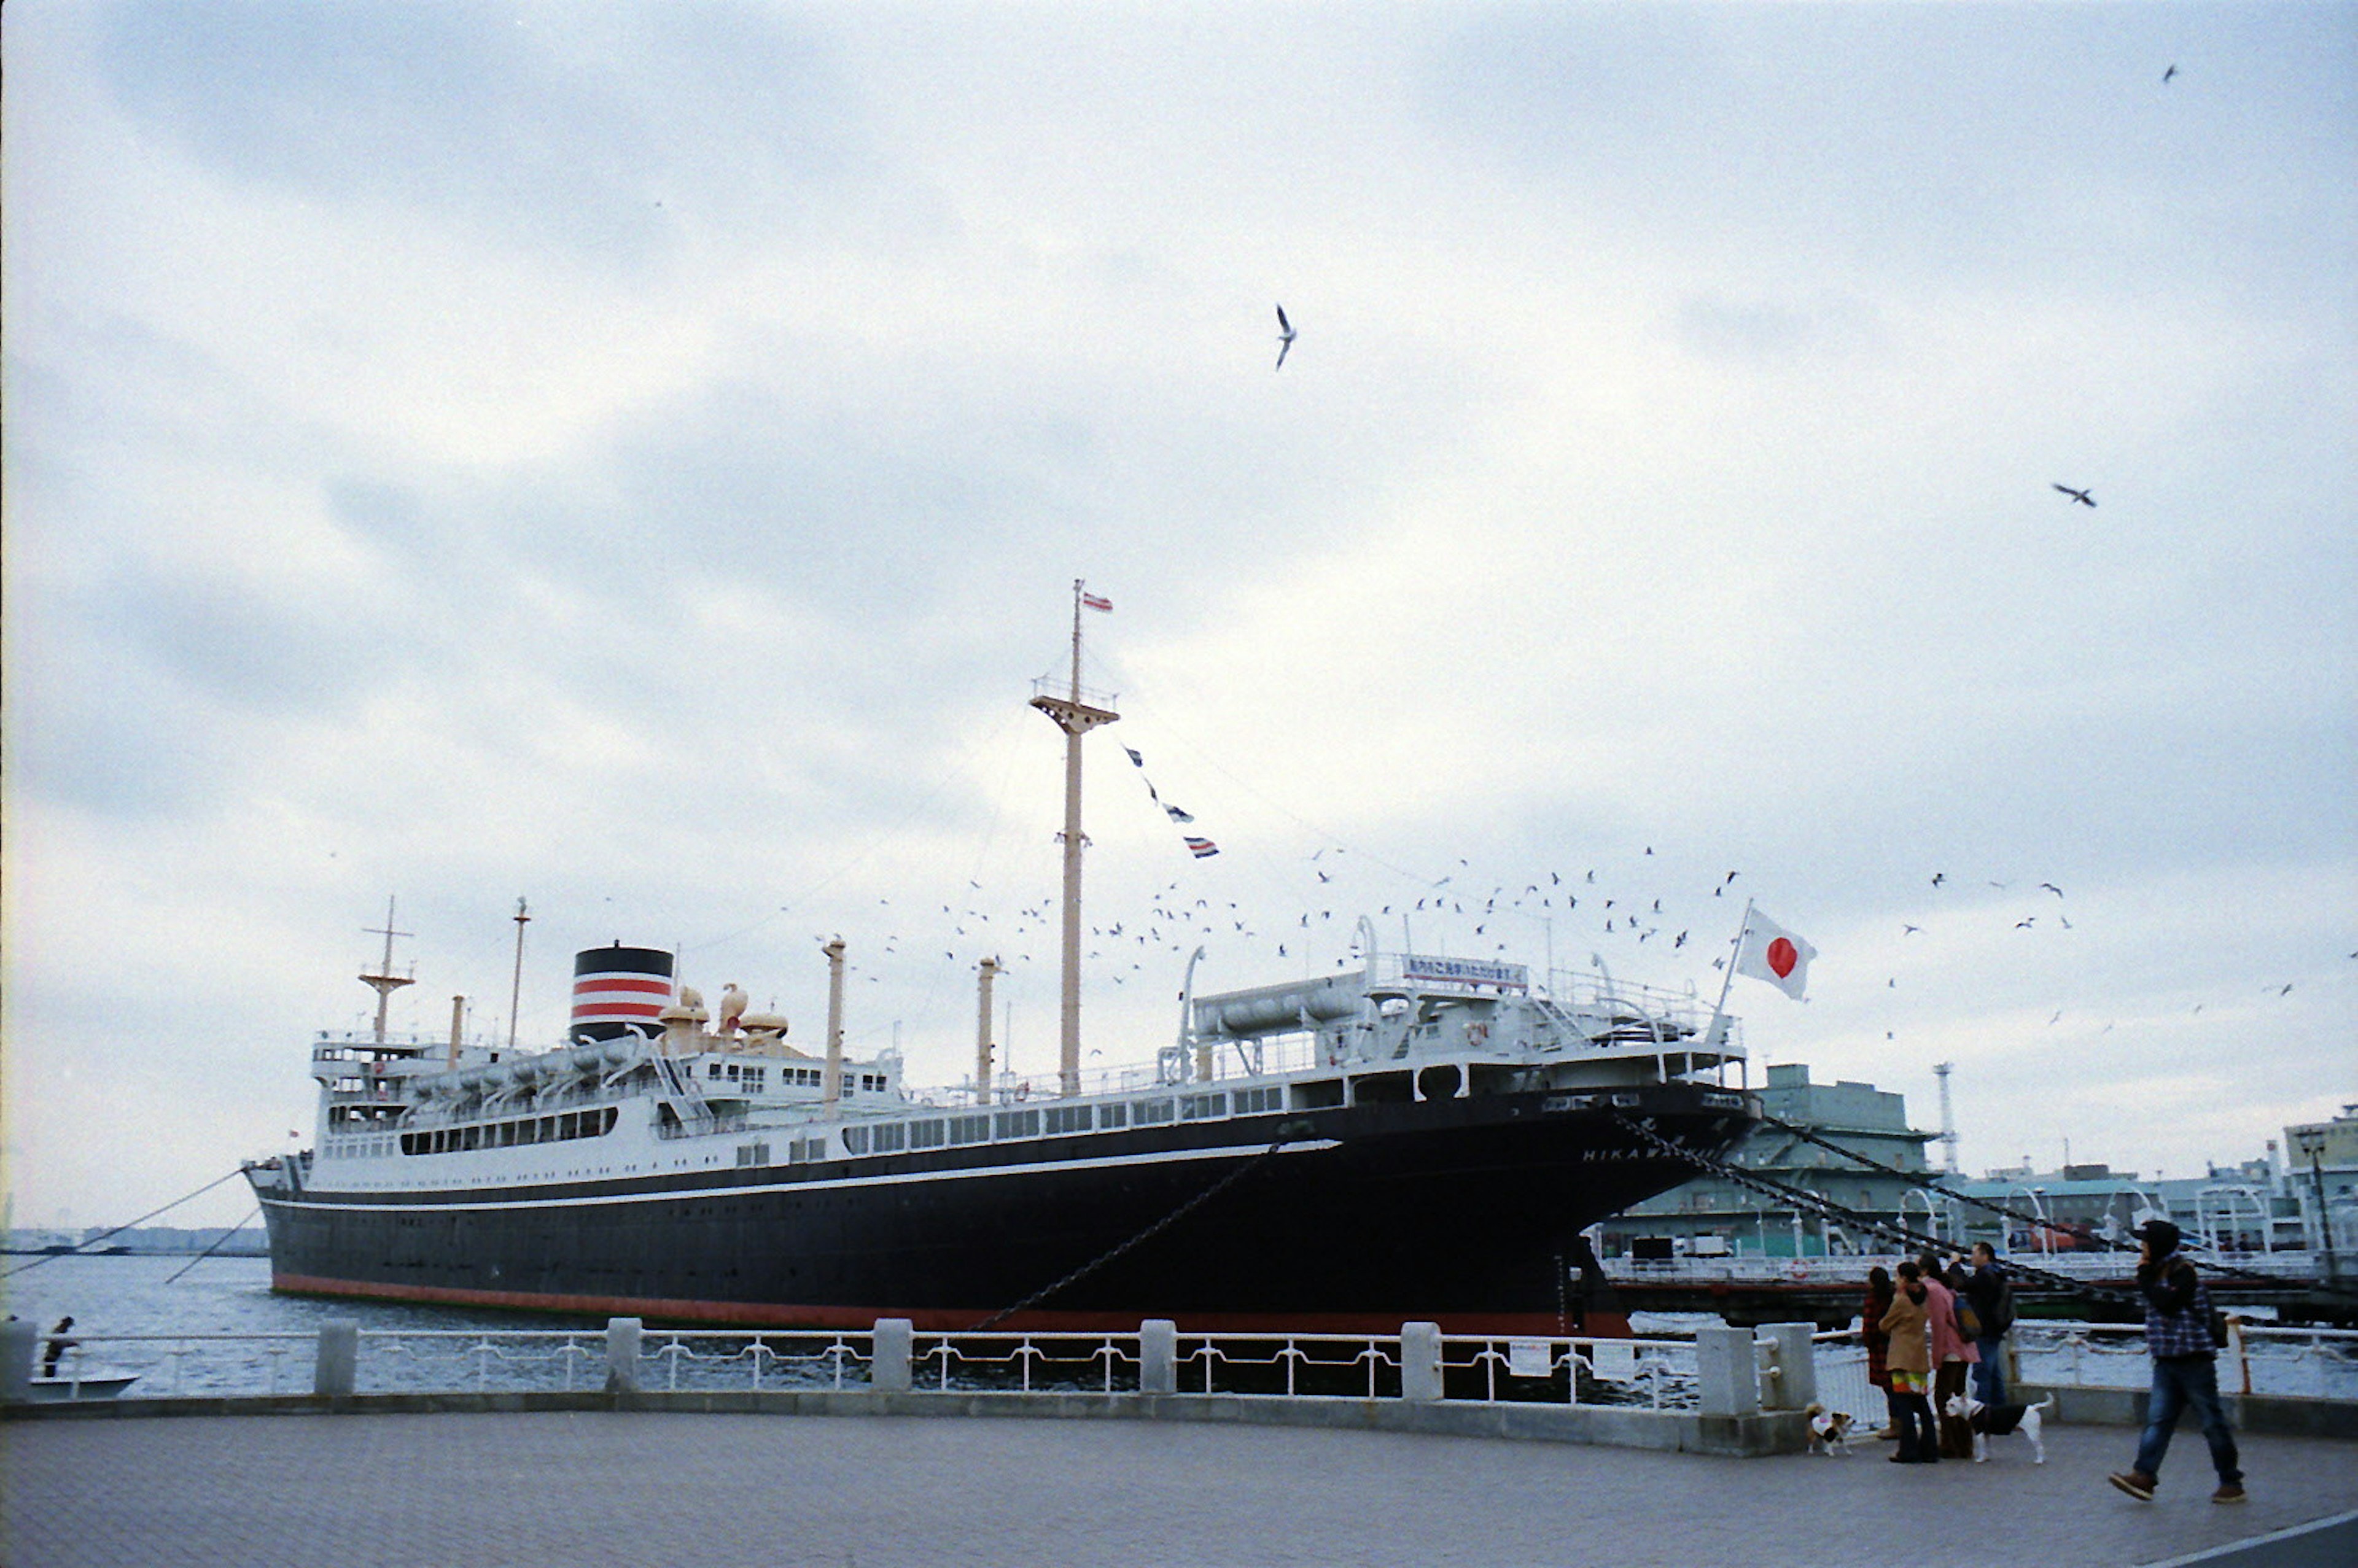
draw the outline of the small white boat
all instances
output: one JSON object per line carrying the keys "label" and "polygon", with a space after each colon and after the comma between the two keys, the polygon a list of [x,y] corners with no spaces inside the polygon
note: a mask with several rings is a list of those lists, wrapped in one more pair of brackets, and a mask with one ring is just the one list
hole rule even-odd
{"label": "small white boat", "polygon": [[37,1377],[30,1379],[29,1398],[36,1402],[55,1402],[116,1398],[140,1377],[138,1373],[94,1372],[70,1377]]}

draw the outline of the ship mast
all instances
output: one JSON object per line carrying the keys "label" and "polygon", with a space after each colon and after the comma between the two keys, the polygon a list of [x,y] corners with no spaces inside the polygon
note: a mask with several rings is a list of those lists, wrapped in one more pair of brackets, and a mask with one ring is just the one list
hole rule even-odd
{"label": "ship mast", "polygon": [[1065,829],[1060,836],[1063,846],[1062,1006],[1059,1094],[1067,1097],[1078,1094],[1080,1053],[1079,989],[1082,849],[1086,841],[1081,826],[1082,772],[1081,740],[1089,730],[1119,719],[1116,711],[1084,701],[1080,678],[1083,606],[1109,610],[1108,601],[1087,596],[1083,579],[1075,579],[1069,695],[1061,697],[1036,688],[1030,704],[1050,717],[1066,735]]}
{"label": "ship mast", "polygon": [[530,920],[525,899],[519,896],[516,912],[513,918],[517,927],[514,968],[509,1021],[508,1048],[512,1054],[516,1044],[517,1030],[517,1012],[520,1003],[521,969],[524,951],[525,927]]}
{"label": "ship mast", "polygon": [[374,1022],[374,1041],[379,1044],[386,1042],[390,995],[395,990],[414,983],[414,976],[397,976],[392,973],[392,947],[395,937],[415,935],[394,930],[395,899],[389,895],[386,923],[383,928],[365,928],[368,934],[384,935],[384,957],[377,973],[373,975],[364,973],[358,978],[377,991],[379,999]]}

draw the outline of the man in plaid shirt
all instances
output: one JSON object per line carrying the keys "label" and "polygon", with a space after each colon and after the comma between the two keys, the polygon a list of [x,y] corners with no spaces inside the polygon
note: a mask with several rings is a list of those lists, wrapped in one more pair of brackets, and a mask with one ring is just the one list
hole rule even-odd
{"label": "man in plaid shirt", "polygon": [[2212,1501],[2223,1505],[2245,1501],[2236,1444],[2219,1399],[2209,1298],[2190,1260],[2179,1251],[2181,1231],[2168,1220],[2148,1220],[2136,1233],[2143,1246],[2136,1280],[2146,1303],[2146,1334],[2154,1368],[2147,1419],[2133,1470],[2109,1476],[2111,1485],[2140,1500],[2152,1500],[2161,1463],[2181,1412],[2190,1405],[2198,1416],[2220,1481]]}

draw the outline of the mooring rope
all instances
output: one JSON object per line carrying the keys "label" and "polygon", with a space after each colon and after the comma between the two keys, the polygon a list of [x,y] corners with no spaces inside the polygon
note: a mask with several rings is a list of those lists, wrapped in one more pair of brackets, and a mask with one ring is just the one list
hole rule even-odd
{"label": "mooring rope", "polygon": [[[1910,1172],[1887,1164],[1835,1142],[1812,1130],[1763,1112],[1761,1120],[1828,1152],[1837,1153],[1863,1166],[1906,1182],[1920,1188],[2051,1232],[2061,1227],[2051,1219],[1992,1200],[1968,1195],[1942,1185],[1928,1173]],[[2204,1266],[2213,1272],[2288,1289],[2320,1290],[2334,1294],[2358,1294],[2352,1287],[2331,1281],[2302,1281],[2213,1260],[2205,1260]],[[2117,1253],[2138,1252],[2139,1247],[2099,1237],[2089,1237],[2108,1251]],[[2009,1270],[2025,1267],[2008,1260]]]}
{"label": "mooring rope", "polygon": [[1294,1139],[1290,1136],[1282,1136],[1270,1146],[1140,1232],[1018,1303],[973,1325],[967,1332],[984,1332],[1026,1310],[1152,1238],[1262,1164]]}
{"label": "mooring rope", "polygon": [[[1609,1113],[1616,1121],[1662,1153],[1685,1161],[1732,1183],[1814,1211],[1823,1218],[1833,1218],[1855,1225],[1867,1233],[1895,1238],[1919,1248],[1938,1251],[1953,1249],[1953,1242],[1849,1208],[1806,1189],[1787,1185],[1726,1161],[1684,1147],[1617,1109]],[[2009,1260],[2006,1269],[2017,1277],[2061,1292],[2091,1300],[2136,1306],[2140,1299],[2127,1292],[2094,1285]]]}
{"label": "mooring rope", "polygon": [[75,1255],[84,1248],[97,1244],[180,1206],[222,1184],[244,1173],[244,1166],[233,1169],[204,1185],[133,1220],[78,1243],[66,1252],[43,1254],[31,1261],[8,1270],[1,1278],[12,1277],[60,1257]]}

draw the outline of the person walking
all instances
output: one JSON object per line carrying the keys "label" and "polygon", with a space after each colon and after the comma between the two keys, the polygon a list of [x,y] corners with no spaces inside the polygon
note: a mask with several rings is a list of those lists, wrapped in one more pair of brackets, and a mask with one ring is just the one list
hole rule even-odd
{"label": "person walking", "polygon": [[2159,1469],[2181,1412],[2192,1407],[2208,1444],[2219,1483],[2212,1499],[2215,1504],[2240,1504],[2246,1500],[2237,1446],[2219,1398],[2210,1298],[2192,1264],[2180,1249],[2181,1231],[2169,1220],[2153,1219],[2138,1227],[2141,1249],[2136,1281],[2145,1301],[2146,1337],[2153,1368],[2147,1416],[2133,1469],[2107,1476],[2111,1485],[2143,1502],[2153,1499]]}
{"label": "person walking", "polygon": [[1889,1400],[1898,1432],[1898,1451],[1890,1460],[1894,1463],[1936,1463],[1940,1457],[1938,1433],[1927,1398],[1931,1363],[1927,1317],[1930,1296],[1917,1262],[1902,1260],[1892,1302],[1877,1325],[1888,1337],[1886,1355]]}
{"label": "person walking", "polygon": [[2011,1283],[1998,1263],[1994,1248],[1987,1242],[1976,1242],[1972,1249],[1973,1268],[1965,1281],[1965,1295],[1978,1319],[1979,1336],[1975,1343],[1978,1357],[1972,1372],[1974,1397],[1985,1405],[1994,1407],[2007,1402],[2002,1341],[2010,1329],[2013,1316]]}
{"label": "person walking", "polygon": [[1890,1336],[1881,1326],[1881,1321],[1891,1306],[1895,1292],[1890,1273],[1879,1264],[1870,1268],[1866,1293],[1861,1309],[1861,1336],[1866,1357],[1866,1378],[1869,1384],[1884,1391],[1887,1415],[1883,1429],[1873,1435],[1881,1438],[1896,1438],[1899,1432],[1899,1422],[1887,1362]]}
{"label": "person walking", "polygon": [[1938,1422],[1939,1452],[1942,1457],[1967,1459],[1973,1455],[1972,1428],[1968,1420],[1948,1413],[1951,1400],[1965,1391],[1969,1368],[1977,1362],[1979,1353],[1974,1339],[1963,1333],[1957,1316],[1957,1295],[1942,1277],[1938,1260],[1929,1250],[1918,1261],[1928,1300],[1925,1308],[1928,1320],[1932,1383],[1930,1400]]}

